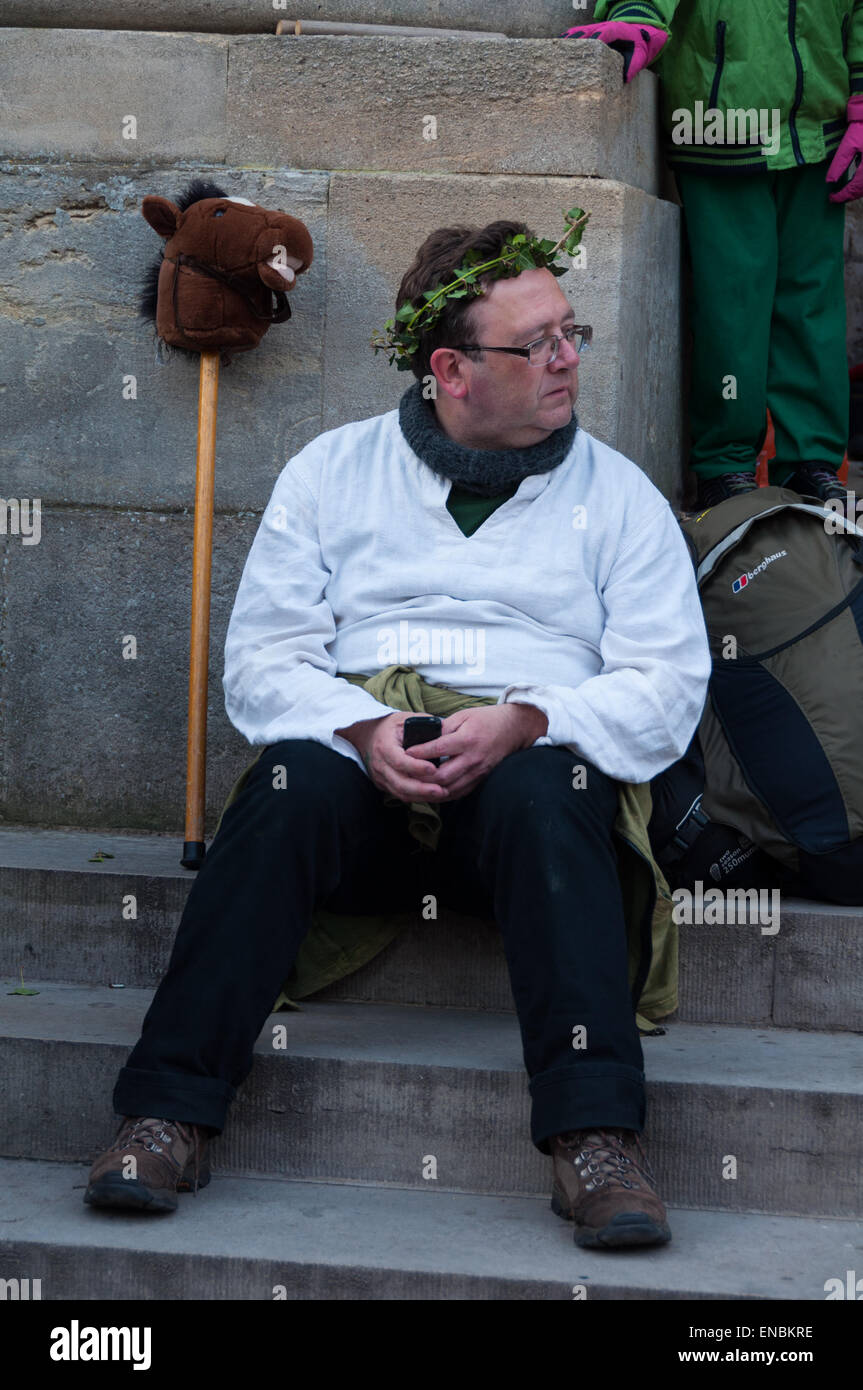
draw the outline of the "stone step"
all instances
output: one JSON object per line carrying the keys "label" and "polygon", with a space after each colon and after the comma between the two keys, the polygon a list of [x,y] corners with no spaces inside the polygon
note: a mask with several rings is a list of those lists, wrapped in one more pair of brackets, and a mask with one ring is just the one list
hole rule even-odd
{"label": "stone step", "polygon": [[[528,1088],[517,1021],[510,1013],[330,1001],[271,1016],[261,1030],[252,1073],[241,1090],[213,1156],[218,1171],[425,1187],[423,1164],[433,1155],[441,1188],[483,1193],[547,1195],[551,1165],[530,1141]],[[863,1214],[863,1039],[850,1035],[680,1024],[661,1037],[643,1039],[649,1100],[646,1146],[663,1193],[671,1203],[701,1208],[855,1217]],[[0,995],[0,1072],[6,1081],[0,1105],[0,1152],[9,1157],[89,1162],[106,1147],[117,1126],[110,1103],[116,1076],[137,1038],[152,991],[30,981],[38,995]]]}
{"label": "stone step", "polygon": [[[176,1213],[157,1219],[87,1208],[82,1201],[88,1168],[74,1164],[0,1160],[0,1268],[5,1279],[41,1279],[41,1299],[103,1300],[531,1299],[568,1301],[622,1299],[823,1300],[830,1278],[847,1285],[847,1271],[860,1269],[863,1223],[670,1209],[672,1243],[662,1248],[610,1253],[574,1247],[570,1225],[551,1213],[547,1199],[459,1194],[439,1190],[316,1182],[216,1177],[198,1196],[181,1195]],[[783,1323],[807,1321],[783,1313]]]}
{"label": "stone step", "polygon": [[[127,0],[4,0],[1,24],[89,29],[149,30],[273,34],[279,18],[320,17],[320,0],[274,0],[257,6],[246,0],[139,0],[131,7]],[[436,0],[431,7],[427,0],[326,0],[326,19],[350,22],[500,31],[519,37],[554,37],[591,17],[596,0],[536,0],[528,8],[519,0],[496,0],[493,6],[486,0]]]}
{"label": "stone step", "polygon": [[[25,828],[0,828],[0,918],[5,925],[0,952],[0,975],[18,982],[19,972],[46,980],[155,988],[165,971],[174,936],[194,875],[180,867],[181,836],[141,836]],[[680,927],[680,1020],[691,1022],[773,1026],[830,1032],[863,1032],[863,910],[787,898],[781,905],[779,932],[765,936],[756,924]],[[458,915],[442,907],[436,923],[405,913],[403,933],[371,963],[316,996],[319,1001],[341,999],[512,1011],[514,1007],[503,949],[494,923]],[[135,896],[137,918],[125,921],[122,904],[129,893]],[[88,862],[98,848],[115,856],[100,863]]]}
{"label": "stone step", "polygon": [[49,31],[21,27],[0,29],[0,79],[3,150],[14,157],[157,164],[190,158],[236,165],[313,170],[421,171],[427,174],[574,175],[614,180],[658,194],[662,176],[655,121],[658,83],[654,76],[623,86],[621,56],[598,42],[536,38],[522,40],[345,36],[307,35],[301,42],[266,34],[238,36],[87,29]]}

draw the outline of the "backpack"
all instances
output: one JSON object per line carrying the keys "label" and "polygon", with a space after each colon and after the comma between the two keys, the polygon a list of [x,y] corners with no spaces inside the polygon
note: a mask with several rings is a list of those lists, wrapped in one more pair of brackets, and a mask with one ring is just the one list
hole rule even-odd
{"label": "backpack", "polygon": [[[708,694],[696,737],[704,765],[704,789],[698,806],[704,823],[715,822],[746,838],[793,875],[801,893],[839,903],[863,905],[863,529],[816,499],[804,499],[787,488],[766,487],[729,499],[681,523],[694,562],[713,662]],[[702,827],[689,825],[690,843]]]}
{"label": "backpack", "polygon": [[705,766],[696,731],[685,754],[651,781],[652,811],[648,827],[651,850],[672,891],[683,888],[696,895],[705,885],[725,890],[739,887],[746,890],[779,888],[789,894],[801,891],[792,873],[766,854],[744,833],[709,819],[702,807],[705,784]]}

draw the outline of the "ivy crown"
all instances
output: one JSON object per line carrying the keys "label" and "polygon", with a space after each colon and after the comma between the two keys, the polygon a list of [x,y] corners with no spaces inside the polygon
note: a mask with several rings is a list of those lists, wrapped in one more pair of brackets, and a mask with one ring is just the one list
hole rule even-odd
{"label": "ivy crown", "polygon": [[563,216],[568,229],[556,243],[549,239],[530,238],[521,232],[506,240],[499,256],[484,262],[477,250],[468,250],[452,281],[424,292],[419,303],[406,302],[371,340],[373,351],[388,351],[390,365],[395,361],[398,370],[411,370],[410,359],[418,349],[420,335],[430,329],[443,311],[448,301],[483,295],[486,291],[480,280],[483,276],[494,280],[516,276],[524,270],[546,268],[559,278],[571,267],[555,260],[562,247],[569,256],[574,254],[581,240],[583,229],[590,215],[575,207]]}

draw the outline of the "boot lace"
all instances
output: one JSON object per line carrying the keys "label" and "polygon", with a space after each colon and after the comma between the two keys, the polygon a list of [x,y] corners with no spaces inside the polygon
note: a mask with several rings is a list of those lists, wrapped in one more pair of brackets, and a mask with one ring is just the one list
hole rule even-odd
{"label": "boot lace", "polygon": [[722,480],[725,484],[730,494],[735,495],[739,493],[752,491],[755,480],[753,472],[740,471],[722,475]]}
{"label": "boot lace", "polygon": [[[586,1190],[591,1191],[603,1186],[624,1188],[634,1190],[654,1190],[655,1180],[649,1162],[637,1134],[623,1131],[607,1130],[567,1132],[559,1136],[562,1144],[569,1150],[576,1150],[569,1155],[580,1176],[587,1179]],[[636,1157],[626,1151],[625,1142],[627,1138],[636,1151]]]}
{"label": "boot lace", "polygon": [[834,472],[828,468],[809,466],[804,471],[804,480],[814,485],[815,491],[824,498],[831,497],[844,497],[847,492]]}
{"label": "boot lace", "polygon": [[127,1117],[121,1124],[112,1148],[118,1150],[136,1147],[161,1155],[173,1166],[179,1180],[185,1170],[185,1161],[182,1165],[173,1152],[172,1147],[175,1137],[169,1130],[174,1129],[177,1135],[189,1148],[194,1158],[194,1192],[196,1196],[199,1184],[199,1168],[202,1145],[200,1130],[194,1125],[151,1117]]}

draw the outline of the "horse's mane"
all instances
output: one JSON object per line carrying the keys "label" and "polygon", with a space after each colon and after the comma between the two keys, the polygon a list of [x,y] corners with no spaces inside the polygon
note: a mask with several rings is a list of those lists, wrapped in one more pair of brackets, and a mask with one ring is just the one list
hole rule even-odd
{"label": "horse's mane", "polygon": [[[164,254],[163,248],[156,259],[148,269],[141,285],[139,313],[144,318],[155,322],[157,306],[159,276]],[[182,213],[195,202],[210,198],[223,198],[228,196],[225,191],[213,183],[202,179],[193,179],[174,201]]]}

